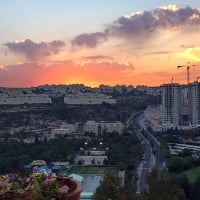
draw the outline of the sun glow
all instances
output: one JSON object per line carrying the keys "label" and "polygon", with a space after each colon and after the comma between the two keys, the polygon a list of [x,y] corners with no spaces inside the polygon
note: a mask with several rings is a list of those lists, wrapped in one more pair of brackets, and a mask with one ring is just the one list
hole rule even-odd
{"label": "sun glow", "polygon": [[197,47],[193,48],[189,48],[187,49],[183,52],[182,52],[178,54],[185,58],[192,61],[199,62],[200,62],[200,47]]}

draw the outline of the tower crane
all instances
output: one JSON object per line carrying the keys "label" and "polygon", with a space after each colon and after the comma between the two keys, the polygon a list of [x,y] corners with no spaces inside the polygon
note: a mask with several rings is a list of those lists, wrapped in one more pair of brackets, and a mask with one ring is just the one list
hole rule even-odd
{"label": "tower crane", "polygon": [[[186,66],[177,66],[178,69],[184,67],[187,69],[187,82],[189,86],[190,80],[189,71],[191,66],[193,66],[193,67],[197,65],[188,65]],[[189,64],[189,63],[188,62],[188,64]]]}

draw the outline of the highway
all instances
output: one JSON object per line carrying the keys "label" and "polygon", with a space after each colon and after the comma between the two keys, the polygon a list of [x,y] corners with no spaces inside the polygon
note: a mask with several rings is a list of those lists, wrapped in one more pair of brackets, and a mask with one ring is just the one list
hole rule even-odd
{"label": "highway", "polygon": [[141,140],[144,147],[145,152],[144,154],[144,158],[142,162],[139,167],[138,180],[137,187],[137,191],[140,192],[147,189],[146,178],[149,172],[153,165],[153,156],[151,146],[147,139],[143,136],[139,130],[137,130],[136,132],[137,138],[138,136]]}
{"label": "highway", "polygon": [[152,151],[154,155],[155,159],[155,166],[157,169],[162,171],[165,168],[166,164],[165,166],[165,161],[164,157],[161,152],[160,147],[160,143],[147,129],[144,124],[144,118],[143,113],[141,113],[135,117],[135,123],[136,123],[138,128],[142,129],[142,133],[149,142],[151,145]]}
{"label": "highway", "polygon": [[141,143],[144,147],[144,151],[145,151],[143,160],[139,165],[137,171],[138,175],[137,188],[137,192],[139,193],[147,189],[148,187],[147,183],[146,178],[148,174],[154,166],[160,171],[162,171],[165,167],[165,161],[163,155],[161,154],[159,141],[147,130],[144,124],[144,119],[143,112],[136,112],[138,113],[133,113],[127,121],[127,125],[134,125],[135,128],[134,131],[140,141],[141,139]]}

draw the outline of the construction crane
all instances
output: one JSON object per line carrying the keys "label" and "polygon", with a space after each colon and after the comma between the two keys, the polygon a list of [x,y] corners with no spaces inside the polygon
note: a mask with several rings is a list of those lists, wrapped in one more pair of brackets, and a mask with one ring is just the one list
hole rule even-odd
{"label": "construction crane", "polygon": [[189,61],[187,66],[177,66],[178,69],[184,67],[187,69],[187,82],[189,86],[190,80],[189,71],[191,66],[193,66],[193,67],[197,65],[189,65]]}

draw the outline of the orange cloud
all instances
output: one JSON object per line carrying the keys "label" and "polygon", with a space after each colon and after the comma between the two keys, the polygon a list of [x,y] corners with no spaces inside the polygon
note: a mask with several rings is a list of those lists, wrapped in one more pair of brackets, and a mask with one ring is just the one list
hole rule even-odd
{"label": "orange cloud", "polygon": [[103,83],[111,85],[120,84],[129,84],[130,80],[129,74],[130,72],[134,73],[134,69],[131,63],[104,62],[100,63],[87,63],[83,65],[77,64],[71,61],[63,61],[61,62],[53,62],[50,64],[45,66],[34,63],[26,63],[22,64],[5,66],[0,69],[0,82],[1,86],[12,87],[25,87],[36,86],[46,84],[64,84],[83,83],[89,85],[95,86]]}
{"label": "orange cloud", "polygon": [[[26,87],[42,85],[47,84],[71,84],[82,83],[86,85],[94,87],[103,84],[111,85],[111,86],[119,84],[132,85],[145,84],[143,85],[156,86],[170,82],[172,77],[174,77],[174,82],[186,83],[186,69],[178,70],[176,63],[171,62],[171,70],[167,63],[162,65],[162,68],[156,65],[157,63],[153,63],[151,59],[146,61],[141,65],[145,65],[145,67],[138,65],[136,70],[130,62],[122,62],[120,63],[115,61],[111,62],[105,61],[99,62],[87,62],[83,64],[74,62],[70,60],[66,61],[58,61],[52,62],[47,65],[42,65],[35,63],[26,63],[14,65],[2,66],[0,69],[0,85],[6,87]],[[196,77],[199,71],[200,73],[200,66],[195,68],[191,68],[190,72],[191,76],[190,80],[196,80]],[[161,59],[160,63],[164,62]]]}

